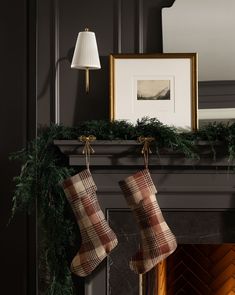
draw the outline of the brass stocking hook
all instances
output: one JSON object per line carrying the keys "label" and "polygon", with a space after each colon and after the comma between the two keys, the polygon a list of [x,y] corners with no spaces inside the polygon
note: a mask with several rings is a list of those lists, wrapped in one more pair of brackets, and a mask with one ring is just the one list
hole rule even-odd
{"label": "brass stocking hook", "polygon": [[142,155],[143,153],[144,159],[145,168],[148,169],[148,166],[149,154],[153,153],[152,152],[150,148],[151,141],[152,142],[156,139],[153,137],[147,137],[141,136],[139,137],[138,138],[139,143],[143,144],[143,146],[141,151]]}
{"label": "brass stocking hook", "polygon": [[92,135],[87,136],[83,135],[79,137],[79,140],[84,143],[84,145],[83,152],[81,153],[85,154],[86,164],[88,170],[89,170],[90,160],[90,155],[95,153],[94,149],[92,148],[91,143],[95,141],[96,139],[96,137]]}

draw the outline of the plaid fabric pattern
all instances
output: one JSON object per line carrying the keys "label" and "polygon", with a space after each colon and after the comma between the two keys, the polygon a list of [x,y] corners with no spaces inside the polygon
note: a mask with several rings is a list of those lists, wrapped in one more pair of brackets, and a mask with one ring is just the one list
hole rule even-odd
{"label": "plaid fabric pattern", "polygon": [[131,176],[128,177],[124,180],[119,182],[121,188],[129,206],[133,211],[136,217],[140,230],[141,241],[139,251],[131,258],[130,267],[135,273],[141,274],[148,271],[176,250],[177,244],[176,239],[166,223],[163,216],[157,201],[155,194],[157,191],[154,185],[148,169],[145,169]]}
{"label": "plaid fabric pattern", "polygon": [[117,244],[117,240],[116,236],[108,224],[103,213],[100,208],[96,195],[96,191],[97,189],[90,172],[87,169],[64,181],[62,185],[68,200],[76,217],[80,230],[82,240],[82,244],[78,252],[71,262],[71,271],[77,275],[83,277],[89,275],[100,263]]}

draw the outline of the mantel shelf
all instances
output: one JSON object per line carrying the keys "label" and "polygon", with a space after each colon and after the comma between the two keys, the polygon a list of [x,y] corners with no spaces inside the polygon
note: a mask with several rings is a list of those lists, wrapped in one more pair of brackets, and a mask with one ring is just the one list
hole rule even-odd
{"label": "mantel shelf", "polygon": [[[153,146],[151,149],[152,153],[149,158],[149,166],[157,166],[170,168],[183,167],[194,167],[215,169],[218,168],[227,169],[230,164],[222,143],[218,143],[216,146],[216,159],[214,159],[209,143],[201,141],[195,144],[200,156],[200,159],[196,159],[186,158],[185,155],[179,152],[168,149],[161,149],[157,153]],[[143,166],[143,155],[141,154],[142,146],[140,143],[134,140],[97,140],[91,144],[95,152],[92,156],[91,163],[94,166]],[[69,159],[69,163],[71,166],[84,165],[84,156],[83,152],[84,144],[76,140],[55,140],[54,143],[59,148],[61,152],[67,155]]]}

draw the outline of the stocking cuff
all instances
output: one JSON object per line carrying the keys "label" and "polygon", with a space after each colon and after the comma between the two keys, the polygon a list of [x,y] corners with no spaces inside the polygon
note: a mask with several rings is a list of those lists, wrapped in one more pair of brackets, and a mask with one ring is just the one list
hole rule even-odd
{"label": "stocking cuff", "polygon": [[62,186],[68,199],[71,201],[75,198],[78,197],[82,197],[93,194],[97,189],[91,174],[89,170],[85,169],[77,174],[63,181]]}
{"label": "stocking cuff", "polygon": [[153,194],[157,192],[156,188],[153,182],[148,169],[144,169],[131,176],[127,177],[126,179],[119,182],[119,184],[124,194],[129,205],[131,206],[139,204],[139,202]]}

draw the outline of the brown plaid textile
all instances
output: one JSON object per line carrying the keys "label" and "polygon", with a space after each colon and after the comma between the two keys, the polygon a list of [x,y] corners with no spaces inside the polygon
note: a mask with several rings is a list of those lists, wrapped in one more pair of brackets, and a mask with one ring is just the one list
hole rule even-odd
{"label": "brown plaid textile", "polygon": [[166,223],[156,199],[155,193],[157,192],[148,170],[145,169],[131,176],[127,177],[125,180],[119,182],[121,188],[129,206],[133,211],[136,217],[140,230],[141,237],[140,250],[131,258],[130,267],[135,273],[144,273],[148,271],[172,253],[177,247],[176,239]]}
{"label": "brown plaid textile", "polygon": [[100,208],[96,195],[96,191],[97,189],[90,172],[87,169],[64,181],[62,185],[66,195],[75,215],[81,232],[82,244],[78,252],[71,262],[71,271],[80,276],[86,276],[92,272],[98,265],[117,244],[117,238],[105,219],[104,215]]}

